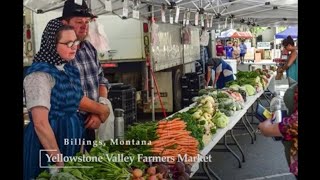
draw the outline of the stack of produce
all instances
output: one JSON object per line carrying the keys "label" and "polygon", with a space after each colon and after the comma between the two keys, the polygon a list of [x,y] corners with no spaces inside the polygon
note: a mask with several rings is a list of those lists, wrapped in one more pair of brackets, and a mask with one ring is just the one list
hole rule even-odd
{"label": "stack of produce", "polygon": [[219,91],[217,95],[218,107],[219,111],[229,117],[233,115],[235,111],[241,110],[242,108],[242,104],[239,103],[234,100],[234,99],[228,92],[224,91]]}
{"label": "stack of produce", "polygon": [[152,166],[148,168],[145,172],[140,169],[136,169],[132,171],[132,180],[157,180],[176,179],[186,180],[190,179],[191,170],[191,166],[182,162],[177,162],[174,164],[170,164],[160,163]]}
{"label": "stack of produce", "polygon": [[[108,179],[129,179],[131,175],[130,171],[135,168],[144,169],[146,168],[146,165],[138,159],[138,155],[133,153],[129,151],[121,152],[109,152],[109,147],[100,144],[97,146],[92,148],[88,153],[84,154],[78,153],[73,159],[83,158],[84,157],[93,159],[99,157],[99,161],[76,161],[78,162],[69,161],[64,164],[65,168],[62,168],[61,171],[53,174],[50,174],[48,171],[44,171],[38,176],[37,180],[57,180],[61,179],[80,180],[85,180]],[[117,161],[112,159],[119,156],[130,157],[134,160],[129,163],[122,161]]]}
{"label": "stack of produce", "polygon": [[194,157],[198,155],[198,142],[195,138],[190,135],[192,132],[185,130],[186,126],[185,122],[179,118],[176,118],[170,121],[164,120],[159,121],[158,124],[157,134],[159,138],[156,140],[152,141],[152,147],[151,151],[156,155],[168,157],[167,159],[171,159],[174,163],[178,159],[178,155],[182,156],[186,155],[190,157]]}
{"label": "stack of produce", "polygon": [[[270,73],[274,73],[273,72],[266,69],[262,70],[261,69],[257,69],[254,71],[240,71],[236,74],[237,78],[237,80],[231,81],[227,83],[227,87],[229,87],[237,89],[237,86],[232,86],[234,85],[238,85],[244,88],[242,89],[244,90],[252,89],[251,86],[258,92],[267,88],[268,79],[271,77]],[[254,95],[252,91],[250,90],[249,91],[251,92],[247,94],[250,95]]]}

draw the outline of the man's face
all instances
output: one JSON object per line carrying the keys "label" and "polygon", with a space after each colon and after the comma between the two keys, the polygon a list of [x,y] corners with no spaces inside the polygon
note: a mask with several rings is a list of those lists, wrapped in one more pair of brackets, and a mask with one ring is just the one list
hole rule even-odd
{"label": "man's face", "polygon": [[91,19],[92,18],[86,17],[72,17],[68,22],[64,20],[63,21],[64,24],[67,24],[73,27],[76,34],[79,40],[84,40],[88,33],[89,24]]}

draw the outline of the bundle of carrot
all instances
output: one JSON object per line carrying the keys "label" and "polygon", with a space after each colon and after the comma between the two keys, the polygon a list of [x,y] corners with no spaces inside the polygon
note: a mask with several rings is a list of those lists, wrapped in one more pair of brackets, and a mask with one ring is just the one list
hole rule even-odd
{"label": "bundle of carrot", "polygon": [[186,126],[185,122],[179,118],[174,119],[169,121],[165,120],[158,121],[158,127],[156,131],[159,138],[156,140],[152,141],[152,147],[151,152],[157,155],[163,156],[170,157],[176,161],[179,155],[182,157],[186,155],[189,157],[194,157],[198,155],[198,142],[195,138],[190,135],[192,132],[185,130]]}

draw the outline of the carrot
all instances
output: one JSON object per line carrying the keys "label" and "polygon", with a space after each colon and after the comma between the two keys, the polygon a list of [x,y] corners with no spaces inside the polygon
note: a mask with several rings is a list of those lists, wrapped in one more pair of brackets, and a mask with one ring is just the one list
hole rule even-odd
{"label": "carrot", "polygon": [[175,118],[171,120],[168,122],[172,122],[170,123],[177,121],[181,121],[181,119],[179,118]]}

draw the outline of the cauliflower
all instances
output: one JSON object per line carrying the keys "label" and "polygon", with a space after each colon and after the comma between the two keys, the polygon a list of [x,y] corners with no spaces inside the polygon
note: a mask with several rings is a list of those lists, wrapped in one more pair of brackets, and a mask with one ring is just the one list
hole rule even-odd
{"label": "cauliflower", "polygon": [[202,116],[207,120],[210,120],[212,117],[212,115],[206,112],[205,113],[204,112]]}
{"label": "cauliflower", "polygon": [[192,117],[195,119],[200,119],[200,118],[203,113],[201,109],[198,109],[197,111],[192,114]]}
{"label": "cauliflower", "polygon": [[205,145],[209,144],[211,142],[212,138],[212,134],[204,134],[202,138],[202,140],[204,144]]}
{"label": "cauliflower", "polygon": [[225,114],[220,112],[221,111],[217,111],[214,117],[213,116],[213,121],[218,128],[223,128],[227,126],[229,122],[229,119]]}

